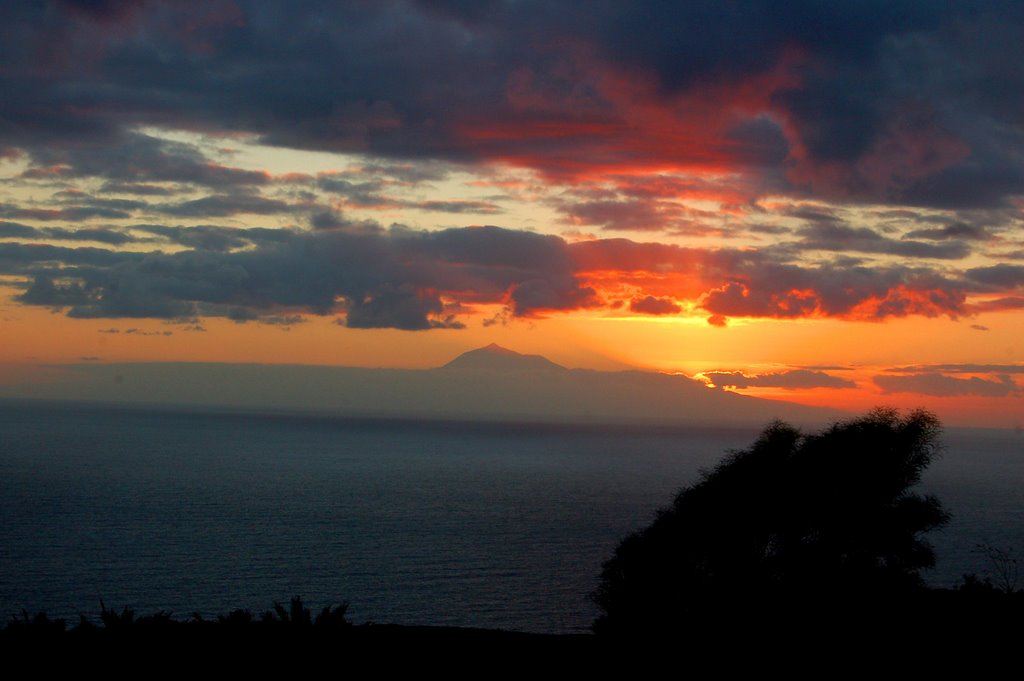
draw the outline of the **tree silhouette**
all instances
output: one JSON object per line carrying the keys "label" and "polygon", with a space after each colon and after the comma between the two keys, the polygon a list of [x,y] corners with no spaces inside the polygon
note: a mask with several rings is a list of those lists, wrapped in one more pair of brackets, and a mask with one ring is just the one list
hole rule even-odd
{"label": "tree silhouette", "polygon": [[833,425],[818,434],[806,435],[780,421],[769,425],[749,449],[733,453],[696,484],[680,491],[671,506],[658,512],[653,524],[623,540],[603,569],[595,599],[604,613],[595,623],[595,632],[662,631],[725,613],[789,610],[809,603],[820,608],[888,599],[923,586],[919,571],[934,564],[934,552],[918,535],[949,521],[937,498],[909,492],[936,454],[941,427],[935,416],[920,410],[903,417],[892,409],[877,409],[862,417]]}

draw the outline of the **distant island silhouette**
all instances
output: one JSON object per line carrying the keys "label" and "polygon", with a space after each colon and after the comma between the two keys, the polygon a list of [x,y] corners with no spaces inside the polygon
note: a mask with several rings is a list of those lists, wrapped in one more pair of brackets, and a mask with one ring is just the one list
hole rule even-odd
{"label": "distant island silhouette", "polygon": [[493,344],[463,353],[440,367],[420,370],[320,366],[205,363],[90,363],[63,365],[50,381],[28,385],[0,386],[0,397],[77,400],[144,405],[317,411],[359,416],[507,420],[610,424],[633,423],[715,426],[758,426],[777,417],[801,425],[818,425],[842,415],[840,411],[752,397],[712,388],[688,377],[641,370],[603,371],[565,368],[539,355],[526,355]]}

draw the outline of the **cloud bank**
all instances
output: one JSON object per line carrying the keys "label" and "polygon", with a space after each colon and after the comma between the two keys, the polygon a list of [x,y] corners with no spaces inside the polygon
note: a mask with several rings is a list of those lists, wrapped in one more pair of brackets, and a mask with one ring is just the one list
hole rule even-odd
{"label": "cloud bank", "polygon": [[[369,3],[213,1],[200,8],[169,2],[112,3],[62,1],[0,6],[0,270],[22,304],[60,309],[72,317],[286,319],[302,314],[335,315],[351,328],[459,329],[479,306],[503,306],[495,319],[532,318],[563,312],[624,310],[639,315],[701,314],[718,327],[737,317],[787,319],[818,317],[877,321],[908,316],[957,318],[1024,307],[1024,268],[1019,264],[1024,198],[1024,69],[1024,10],[1011,3],[717,3],[422,2],[395,0]],[[335,170],[280,174],[233,160],[240,145],[346,154]],[[509,224],[526,207],[554,217],[535,232],[479,224]],[[409,229],[374,219],[383,211],[422,220]],[[449,182],[460,172],[495,190],[485,194]],[[595,230],[601,238],[573,241],[560,232]]]}

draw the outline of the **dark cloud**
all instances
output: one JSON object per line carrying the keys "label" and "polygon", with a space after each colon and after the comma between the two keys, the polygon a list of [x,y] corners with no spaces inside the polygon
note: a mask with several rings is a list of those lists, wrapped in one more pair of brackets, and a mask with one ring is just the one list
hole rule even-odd
{"label": "dark cloud", "polygon": [[1024,296],[1007,296],[981,301],[975,304],[974,307],[978,312],[1024,309]]}
{"label": "dark cloud", "polygon": [[49,240],[88,241],[103,243],[111,245],[118,245],[136,242],[137,239],[122,231],[100,228],[81,228],[73,229],[51,228],[40,228],[37,237]]}
{"label": "dark cloud", "polygon": [[324,209],[313,213],[309,218],[309,223],[311,227],[318,230],[337,229],[349,229],[353,226],[353,222],[344,217],[340,211],[329,209]]}
{"label": "dark cloud", "polygon": [[348,203],[357,206],[369,207],[392,204],[393,200],[381,194],[386,186],[384,182],[377,178],[366,180],[365,176],[359,175],[359,179],[353,179],[353,174],[322,173],[317,177],[316,184],[318,188],[324,191],[344,197]]}
{"label": "dark cloud", "polygon": [[149,184],[154,182],[177,183],[207,187],[215,190],[266,185],[272,180],[266,172],[229,167],[212,161],[198,148],[190,144],[158,138],[136,132],[125,131],[95,140],[87,138],[73,144],[49,145],[30,150],[37,165],[27,170],[25,175],[39,179],[82,177],[96,177],[105,179],[104,190],[145,195],[164,195],[170,188]]}
{"label": "dark cloud", "polygon": [[777,225],[763,224],[756,224],[748,227],[748,231],[757,234],[770,234],[775,235],[784,234],[788,234],[793,231],[789,228]]}
{"label": "dark cloud", "polygon": [[56,164],[48,166],[38,166],[26,169],[18,177],[19,179],[32,180],[45,180],[58,181],[66,177],[70,177],[74,175],[73,169],[70,166],[62,164]]}
{"label": "dark cloud", "polygon": [[985,379],[977,377],[959,378],[938,373],[921,373],[902,375],[883,375],[874,377],[873,382],[886,393],[906,392],[941,397],[974,395],[972,396],[1001,397],[1021,395],[1024,390],[1009,376],[1004,375],[994,379]]}
{"label": "dark cloud", "polygon": [[9,204],[0,204],[0,217],[44,221],[54,221],[58,220],[73,222],[85,221],[98,218],[105,219],[122,219],[131,217],[131,213],[120,209],[98,206],[72,206],[61,208],[27,208]]}
{"label": "dark cloud", "polygon": [[[112,295],[109,290],[94,286],[95,277],[91,277],[85,285],[78,285],[80,292],[76,298],[52,297],[48,288],[38,293],[41,278],[37,277],[26,293],[19,298],[24,303],[62,307],[69,307],[67,317],[87,319],[96,318],[155,318],[172,319],[195,315],[196,306],[191,302],[173,299],[159,295],[154,286],[136,290],[123,290],[115,289]],[[124,333],[133,333],[131,328]]]}
{"label": "dark cloud", "polygon": [[57,0],[54,4],[58,5],[73,13],[89,19],[94,22],[107,24],[116,23],[135,11],[134,5],[118,0]]}
{"label": "dark cloud", "polygon": [[[324,227],[314,230],[135,224],[123,230],[140,242],[160,239],[189,249],[171,253],[122,251],[88,247],[69,248],[48,244],[0,243],[0,274],[20,277],[21,303],[66,309],[74,317],[194,319],[210,316],[252,320],[301,314],[342,315],[351,326],[417,329],[459,326],[457,317],[479,305],[504,306],[511,317],[535,317],[558,311],[623,305],[624,292],[606,288],[609,281],[627,283],[634,312],[678,313],[676,300],[694,300],[714,324],[724,325],[729,317],[828,317],[875,320],[913,315],[959,317],[990,306],[1013,306],[1022,275],[1010,266],[969,270],[969,277],[921,266],[868,264],[838,257],[828,264],[807,265],[795,260],[791,249],[708,249],[617,239],[599,239],[570,243],[560,237],[488,226],[423,232],[398,225],[385,229],[374,223],[348,223],[342,213],[312,213]],[[54,238],[110,238],[123,232],[28,228]],[[26,224],[1,223],[14,238],[26,238]],[[968,302],[970,295],[987,294],[985,302]]]}
{"label": "dark cloud", "polygon": [[563,239],[555,236],[510,230],[494,226],[450,229],[427,233],[403,229],[392,229],[396,245],[403,250],[412,250],[449,262],[492,268],[498,272],[507,272],[509,282],[521,280],[539,272],[549,272],[561,277],[573,274],[574,264],[570,256],[570,248]]}
{"label": "dark cloud", "polygon": [[910,239],[946,240],[951,239],[982,240],[990,239],[990,234],[984,228],[960,222],[956,222],[945,226],[941,228],[913,230],[905,234],[903,238]]}
{"label": "dark cloud", "polygon": [[442,311],[443,306],[438,296],[418,294],[411,290],[394,290],[389,287],[370,296],[350,302],[347,312],[347,326],[351,328],[394,328],[406,330],[424,330],[432,328],[463,328],[463,324],[449,320],[430,319]]}
{"label": "dark cloud", "polygon": [[834,251],[849,251],[893,255],[917,258],[960,259],[970,254],[970,250],[963,242],[953,241],[938,244],[902,239],[890,239],[870,229],[851,227],[839,224],[818,224],[800,230],[799,234],[802,238],[798,243],[801,248],[808,249]]}
{"label": "dark cloud", "polygon": [[37,229],[23,224],[6,221],[0,221],[0,237],[31,238],[38,238],[40,234]]}
{"label": "dark cloud", "polygon": [[730,387],[742,389],[754,387],[767,387],[796,390],[801,389],[830,388],[856,388],[856,383],[850,380],[828,374],[822,371],[803,369],[796,369],[755,375],[747,375],[741,372],[702,372],[710,382],[719,387]]}
{"label": "dark cloud", "polygon": [[1015,374],[1024,373],[1024,365],[1018,364],[935,364],[933,365],[919,365],[891,368],[886,372],[899,373],[956,373],[979,374]]}
{"label": "dark cloud", "polygon": [[305,320],[303,316],[299,315],[265,315],[257,320],[259,323],[269,325],[287,327],[303,323]]}
{"label": "dark cloud", "polygon": [[[781,7],[772,2],[753,2],[724,6],[709,0],[699,1],[670,6],[654,3],[633,3],[613,6],[607,21],[594,22],[602,31],[603,42],[612,55],[656,74],[665,90],[684,90],[759,72],[768,64],[776,63],[786,50],[796,47],[811,51],[827,63],[869,60],[888,36],[910,30],[923,30],[937,25],[941,16],[930,3],[907,3],[897,8],[883,2],[867,2],[848,5],[801,3]],[[687,41],[679,41],[680,30],[685,32]],[[745,49],[735,50],[737,44],[743,45]]]}
{"label": "dark cloud", "polygon": [[210,225],[178,226],[147,224],[131,225],[132,230],[153,234],[165,238],[172,243],[200,250],[217,251],[227,251],[246,247],[259,243],[275,243],[285,241],[297,234],[293,230],[260,228],[239,228]]}
{"label": "dark cloud", "polygon": [[775,168],[781,167],[791,151],[789,142],[779,122],[768,115],[763,114],[750,118],[745,118],[736,122],[725,131],[725,138],[742,150],[741,159],[745,164]]}
{"label": "dark cloud", "polygon": [[0,238],[13,238],[66,241],[90,241],[116,245],[134,242],[135,238],[123,231],[103,228],[87,228],[83,227],[72,229],[49,227],[38,228],[18,223],[6,221],[0,221]]}
{"label": "dark cloud", "polygon": [[529,279],[515,285],[512,289],[509,297],[513,313],[518,316],[529,316],[545,311],[568,310],[598,306],[601,304],[594,288],[583,286],[574,278],[570,276]]}
{"label": "dark cloud", "polygon": [[800,219],[813,224],[822,225],[842,224],[842,218],[825,207],[819,207],[799,206],[783,211],[783,214]]}
{"label": "dark cloud", "polygon": [[173,335],[173,332],[168,330],[162,331],[149,331],[137,328],[128,328],[122,332],[129,335],[152,336],[164,336],[164,337]]}
{"label": "dark cloud", "polygon": [[997,264],[993,266],[968,269],[965,275],[970,279],[985,285],[999,289],[1024,287],[1024,265]]}
{"label": "dark cloud", "polygon": [[379,224],[370,220],[350,220],[339,211],[331,209],[324,209],[314,212],[309,218],[309,225],[316,230],[341,230],[356,233],[377,233],[382,231]]}
{"label": "dark cloud", "polygon": [[646,296],[641,298],[635,298],[630,301],[629,310],[643,314],[658,315],[679,314],[683,309],[671,299],[667,298],[657,298],[653,296]]}
{"label": "dark cloud", "polygon": [[500,207],[490,202],[462,200],[435,200],[431,201],[424,201],[407,204],[423,210],[459,214],[465,213],[484,214],[497,214],[503,212]]}
{"label": "dark cloud", "polygon": [[741,273],[723,286],[712,290],[705,296],[702,305],[708,312],[721,318],[740,316],[755,317],[797,318],[811,316],[828,316],[867,319],[880,319],[913,315],[958,317],[966,312],[966,294],[963,286],[928,270],[895,266],[891,267],[806,267],[766,264],[752,269],[745,275]]}
{"label": "dark cloud", "polygon": [[101,193],[124,194],[130,194],[144,196],[172,196],[178,193],[178,189],[159,185],[148,184],[129,182],[109,181],[104,183],[99,190]]}
{"label": "dark cloud", "polygon": [[310,226],[316,229],[336,229],[346,227],[348,223],[339,212],[331,210],[325,210],[314,213],[309,220]]}
{"label": "dark cloud", "polygon": [[[999,140],[980,140],[971,146],[971,155],[960,163],[953,163],[939,171],[926,173],[909,188],[899,194],[897,200],[910,204],[948,209],[977,209],[1007,206],[1011,204],[1011,199],[1024,193],[1024,165],[1009,152],[1009,148],[1019,148],[1024,142],[1024,131],[1017,130],[1010,134],[992,132],[1003,138]],[[965,135],[980,134],[974,131],[964,131]]]}
{"label": "dark cloud", "polygon": [[144,140],[143,126],[211,132],[245,132],[273,145],[362,153],[384,159],[380,167],[406,168],[399,159],[500,160],[565,175],[624,165],[647,170],[673,164],[756,173],[765,186],[788,182],[793,192],[859,201],[952,207],[1005,205],[1024,188],[1024,166],[1019,156],[1024,79],[1020,6],[995,0],[967,3],[863,3],[688,2],[572,3],[529,0],[513,3],[276,3],[241,0],[195,7],[165,3],[87,4],[88,11],[62,3],[6,3],[0,11],[0,89],[0,149],[27,149],[34,168],[69,167],[73,174],[126,182],[180,182],[215,187],[264,184],[266,176],[207,162],[186,146]]}
{"label": "dark cloud", "polygon": [[223,312],[223,316],[237,323],[243,324],[249,322],[255,322],[266,325],[277,326],[284,328],[300,324],[305,322],[305,318],[301,315],[297,314],[261,314],[257,311],[250,308],[242,307],[229,307]]}
{"label": "dark cloud", "polygon": [[55,270],[63,266],[107,268],[145,258],[144,253],[120,252],[106,249],[89,247],[79,247],[73,248],[41,244],[0,243],[0,272],[6,274],[23,273],[37,267],[52,266]]}
{"label": "dark cloud", "polygon": [[63,190],[54,194],[52,198],[60,203],[72,205],[78,208],[86,208],[107,209],[125,212],[147,208],[148,204],[142,201],[125,199],[115,199],[94,197],[77,190]]}
{"label": "dark cloud", "polygon": [[76,282],[55,282],[53,278],[40,275],[37,275],[31,285],[17,298],[20,302],[31,305],[40,305],[50,307],[69,307],[76,308],[90,303],[90,293],[83,284]]}
{"label": "dark cloud", "polygon": [[[514,315],[527,316],[597,304],[595,292],[575,278],[565,244],[561,239],[491,227],[422,232],[397,227],[387,231],[346,231],[290,232],[286,230],[238,230],[134,227],[180,240],[192,235],[218,248],[170,253],[126,253],[96,249],[0,244],[0,271],[33,277],[19,299],[22,303],[66,308],[72,317],[149,317],[173,319],[215,315],[241,320],[305,313],[320,314],[345,313],[348,325],[363,328],[391,327],[404,329],[459,328],[458,307],[444,304],[442,293],[465,302],[507,304]],[[230,238],[251,239],[251,248],[230,251]]]}
{"label": "dark cloud", "polygon": [[927,31],[914,33],[914,37],[894,35],[869,58],[836,62],[809,74],[800,87],[778,98],[792,113],[813,164],[824,170],[822,163],[843,164],[842,180],[832,187],[846,194],[934,207],[959,208],[1000,205],[1021,189],[1022,165],[1012,150],[1019,147],[1021,128],[1008,118],[1011,108],[1020,106],[1019,85],[1023,74],[1019,67],[997,72],[996,64],[1017,58],[1021,23],[1019,7],[995,3],[948,6],[957,17],[934,13],[936,24]]}
{"label": "dark cloud", "polygon": [[235,194],[214,195],[173,204],[166,204],[152,207],[157,211],[169,215],[181,217],[225,217],[241,214],[269,215],[292,212],[296,208],[284,201],[264,197],[257,194],[239,193]]}

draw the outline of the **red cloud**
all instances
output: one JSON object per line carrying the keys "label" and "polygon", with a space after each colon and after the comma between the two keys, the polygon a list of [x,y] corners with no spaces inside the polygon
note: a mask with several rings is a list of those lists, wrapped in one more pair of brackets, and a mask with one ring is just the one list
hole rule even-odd
{"label": "red cloud", "polygon": [[[650,74],[596,56],[589,46],[575,43],[560,51],[555,67],[544,73],[525,68],[513,70],[506,81],[504,109],[486,111],[486,116],[466,114],[452,126],[453,143],[472,155],[533,169],[545,177],[569,185],[617,178],[627,186],[654,173],[683,173],[720,179],[704,180],[701,187],[662,189],[660,196],[704,198],[717,197],[734,204],[751,199],[754,194],[737,192],[736,179],[768,159],[777,164],[787,154],[780,125],[764,116],[773,110],[772,96],[779,88],[795,86],[799,80],[793,65],[803,57],[791,49],[759,72],[711,82],[684,92],[667,93]],[[762,122],[762,134],[741,133],[753,120]]]}

